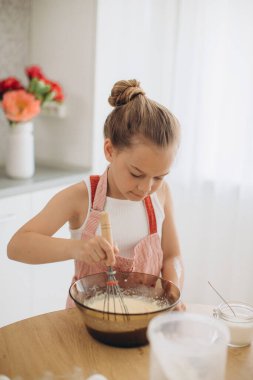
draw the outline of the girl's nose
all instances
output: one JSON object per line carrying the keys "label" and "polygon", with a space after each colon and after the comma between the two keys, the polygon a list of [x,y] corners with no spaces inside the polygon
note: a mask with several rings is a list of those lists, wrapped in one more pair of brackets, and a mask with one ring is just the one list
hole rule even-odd
{"label": "girl's nose", "polygon": [[143,194],[149,194],[151,192],[153,181],[151,180],[146,180],[148,181],[144,181],[140,183],[139,183],[138,187],[138,191],[142,193]]}

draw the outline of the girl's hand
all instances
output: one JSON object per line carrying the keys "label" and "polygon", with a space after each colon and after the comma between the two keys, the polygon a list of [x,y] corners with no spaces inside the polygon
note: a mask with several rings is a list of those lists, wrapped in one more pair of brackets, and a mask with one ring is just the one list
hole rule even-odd
{"label": "girl's hand", "polygon": [[81,240],[77,242],[79,242],[79,247],[74,255],[76,259],[84,262],[90,265],[98,263],[103,263],[108,266],[112,266],[116,263],[115,256],[118,252],[118,248],[116,246],[112,246],[106,239],[101,236],[95,236],[90,239],[85,241]]}
{"label": "girl's hand", "polygon": [[184,304],[180,301],[175,308],[174,311],[186,311],[186,308],[185,304]]}

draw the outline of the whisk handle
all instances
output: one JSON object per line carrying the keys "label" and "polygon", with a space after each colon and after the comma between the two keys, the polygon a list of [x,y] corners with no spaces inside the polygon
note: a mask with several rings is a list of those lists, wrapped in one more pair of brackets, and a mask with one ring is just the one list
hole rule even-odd
{"label": "whisk handle", "polygon": [[110,220],[109,215],[106,211],[103,211],[101,214],[100,218],[101,230],[101,234],[112,246],[113,244],[112,233]]}

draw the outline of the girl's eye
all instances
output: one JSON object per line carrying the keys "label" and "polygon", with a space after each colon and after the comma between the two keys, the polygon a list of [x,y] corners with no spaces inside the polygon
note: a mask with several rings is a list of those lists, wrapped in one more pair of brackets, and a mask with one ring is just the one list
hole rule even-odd
{"label": "girl's eye", "polygon": [[133,177],[138,178],[142,177],[140,176],[142,175],[137,175],[133,173],[130,173]]}
{"label": "girl's eye", "polygon": [[[141,178],[144,176],[141,174],[138,175],[130,172],[131,175],[136,178]],[[154,180],[157,181],[162,181],[163,179],[163,177],[154,177]]]}

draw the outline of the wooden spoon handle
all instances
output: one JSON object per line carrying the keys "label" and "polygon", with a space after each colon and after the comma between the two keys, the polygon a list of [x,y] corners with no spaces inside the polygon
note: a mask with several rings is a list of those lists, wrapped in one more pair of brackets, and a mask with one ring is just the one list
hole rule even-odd
{"label": "wooden spoon handle", "polygon": [[105,211],[104,210],[101,214],[100,218],[101,230],[101,234],[112,246],[113,244],[112,233],[110,221],[109,214]]}

